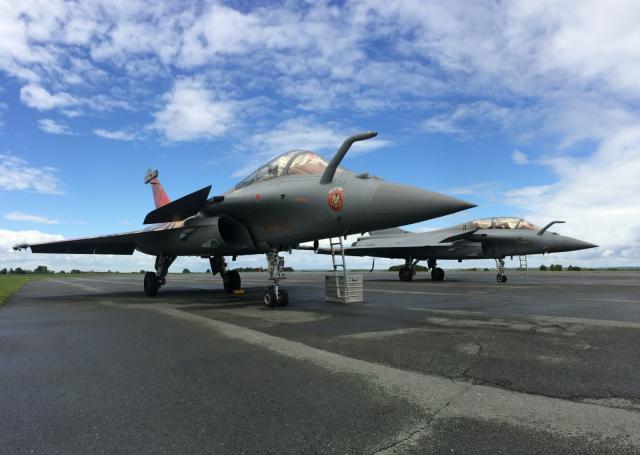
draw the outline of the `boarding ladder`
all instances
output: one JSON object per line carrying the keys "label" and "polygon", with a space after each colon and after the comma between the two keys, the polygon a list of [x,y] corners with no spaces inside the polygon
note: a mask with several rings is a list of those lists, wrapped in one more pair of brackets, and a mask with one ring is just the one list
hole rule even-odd
{"label": "boarding ladder", "polygon": [[[344,295],[349,296],[349,288],[346,264],[343,245],[342,238],[338,237],[336,242],[333,238],[329,238],[330,248],[337,292],[337,297],[342,299],[341,291],[341,287],[339,282],[340,278],[339,279],[340,273],[343,277],[344,283]],[[341,269],[341,272],[338,270]]]}
{"label": "boarding ladder", "polygon": [[527,257],[526,255],[523,255],[519,256],[519,269],[521,278],[528,276],[528,272]]}

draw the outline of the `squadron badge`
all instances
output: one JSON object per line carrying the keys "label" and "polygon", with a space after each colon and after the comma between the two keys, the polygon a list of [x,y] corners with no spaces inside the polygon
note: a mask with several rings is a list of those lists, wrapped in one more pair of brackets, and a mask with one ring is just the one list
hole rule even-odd
{"label": "squadron badge", "polygon": [[344,190],[340,187],[337,187],[330,190],[328,194],[328,204],[331,209],[336,212],[342,210],[345,200]]}

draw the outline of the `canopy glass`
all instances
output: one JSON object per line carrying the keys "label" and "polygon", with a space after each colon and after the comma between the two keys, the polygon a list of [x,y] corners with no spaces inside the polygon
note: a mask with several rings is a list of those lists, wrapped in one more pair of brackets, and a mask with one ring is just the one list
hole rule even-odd
{"label": "canopy glass", "polygon": [[522,218],[512,217],[497,217],[495,218],[487,218],[471,221],[470,224],[472,229],[516,229],[535,230],[539,230],[540,228]]}
{"label": "canopy glass", "polygon": [[[284,153],[278,156],[265,165],[259,168],[236,185],[234,189],[238,189],[252,184],[265,181],[286,175],[301,175],[322,174],[326,168],[328,164],[326,160],[315,153],[308,151],[296,150]],[[345,170],[340,166],[337,171],[338,173]]]}

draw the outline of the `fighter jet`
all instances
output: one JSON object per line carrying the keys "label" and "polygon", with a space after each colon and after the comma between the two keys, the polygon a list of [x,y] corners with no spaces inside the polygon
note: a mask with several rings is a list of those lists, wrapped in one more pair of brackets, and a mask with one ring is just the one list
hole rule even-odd
{"label": "fighter jet", "polygon": [[[442,229],[421,233],[414,233],[398,228],[394,228],[372,232],[369,236],[361,237],[349,247],[344,248],[344,254],[351,256],[367,256],[405,259],[405,265],[399,272],[400,281],[411,281],[415,274],[415,268],[419,261],[426,261],[433,281],[443,281],[445,274],[444,270],[436,266],[438,259],[452,260],[487,259],[495,259],[497,268],[497,281],[503,283],[508,280],[504,272],[505,257],[572,251],[598,247],[596,245],[552,232],[548,230],[552,225],[565,221],[552,221],[542,228],[537,227],[523,218],[513,217],[501,217],[480,219]],[[327,249],[317,249],[318,253],[331,254]]]}
{"label": "fighter jet", "polygon": [[147,296],[155,296],[164,284],[170,266],[177,256],[199,256],[210,260],[212,275],[221,274],[225,291],[230,292],[241,288],[241,278],[236,270],[228,270],[225,256],[267,254],[268,276],[264,299],[266,306],[284,305],[288,304],[288,293],[278,284],[285,279],[284,260],[278,253],[290,251],[300,243],[407,224],[442,216],[476,206],[471,203],[441,194],[409,186],[387,182],[368,173],[355,173],[339,166],[352,144],[376,136],[376,132],[367,132],[347,138],[329,162],[311,151],[297,150],[284,153],[259,168],[224,194],[209,198],[211,185],[171,202],[160,184],[157,171],[149,169],[144,181],[152,186],[156,208],[145,216],[144,224],[154,224],[148,229],[120,234],[36,244],[16,245],[14,249],[30,248],[33,253],[114,254],[131,254],[136,250],[155,256],[155,270],[144,275],[144,289]]}

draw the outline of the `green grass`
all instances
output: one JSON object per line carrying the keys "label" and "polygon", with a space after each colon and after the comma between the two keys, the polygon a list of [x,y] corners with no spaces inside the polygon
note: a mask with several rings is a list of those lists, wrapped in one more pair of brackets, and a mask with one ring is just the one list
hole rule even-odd
{"label": "green grass", "polygon": [[0,275],[0,305],[4,304],[10,296],[21,288],[23,284],[33,278],[33,276],[27,275]]}

